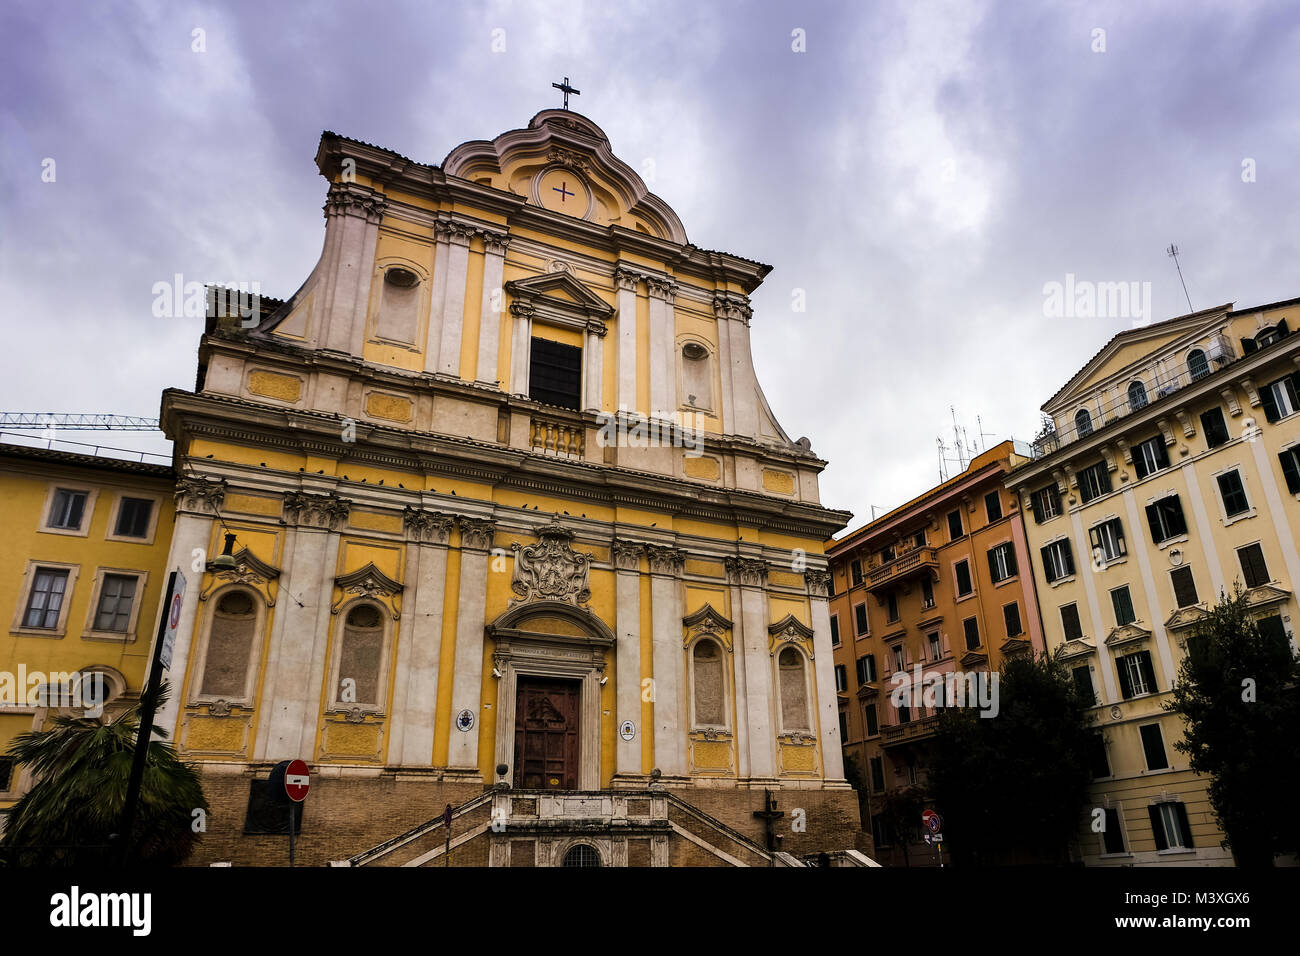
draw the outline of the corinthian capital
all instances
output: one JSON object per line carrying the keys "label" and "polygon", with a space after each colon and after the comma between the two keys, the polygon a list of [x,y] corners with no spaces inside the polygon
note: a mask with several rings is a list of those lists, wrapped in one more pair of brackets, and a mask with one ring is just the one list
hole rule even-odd
{"label": "corinthian capital", "polygon": [[668,575],[679,575],[683,572],[686,552],[675,548],[646,544],[645,549],[651,574]]}
{"label": "corinthian capital", "polygon": [[176,510],[215,516],[223,503],[227,484],[225,479],[209,479],[197,476],[187,476],[179,479],[175,490]]}
{"label": "corinthian capital", "polygon": [[415,541],[447,545],[454,520],[451,516],[436,512],[424,511],[408,505],[403,514],[404,524],[407,534]]}
{"label": "corinthian capital", "polygon": [[289,492],[284,495],[285,523],[302,527],[317,528],[331,531],[336,530],[347,520],[350,510],[351,501],[332,494],[318,494]]}
{"label": "corinthian capital", "polygon": [[618,290],[637,291],[637,286],[643,277],[640,273],[620,267],[617,267],[614,272],[615,285]]}
{"label": "corinthian capital", "polygon": [[384,196],[366,187],[351,183],[333,183],[329,190],[324,208],[327,218],[336,215],[354,215],[376,224],[380,221],[387,206],[387,201]]}
{"label": "corinthian capital", "polygon": [[768,570],[767,564],[760,560],[737,557],[729,557],[724,559],[724,563],[730,584],[745,587],[753,587],[760,588],[766,585]]}
{"label": "corinthian capital", "polygon": [[645,551],[645,545],[637,542],[631,542],[619,540],[614,540],[612,547],[616,570],[639,570],[641,556]]}
{"label": "corinthian capital", "polygon": [[645,279],[650,297],[663,300],[670,303],[674,301],[679,286],[670,279],[658,277],[647,276]]}
{"label": "corinthian capital", "polygon": [[718,293],[713,300],[713,306],[716,318],[742,321],[748,327],[752,314],[752,310],[747,297],[731,293]]}
{"label": "corinthian capital", "polygon": [[491,550],[495,528],[494,521],[462,517],[458,521],[461,533],[462,548],[473,550]]}
{"label": "corinthian capital", "polygon": [[804,572],[805,583],[812,597],[829,597],[829,589],[831,581],[831,574],[825,570],[810,570]]}
{"label": "corinthian capital", "polygon": [[499,255],[503,254],[512,237],[505,233],[491,230],[481,229],[479,233],[483,241],[486,253]]}

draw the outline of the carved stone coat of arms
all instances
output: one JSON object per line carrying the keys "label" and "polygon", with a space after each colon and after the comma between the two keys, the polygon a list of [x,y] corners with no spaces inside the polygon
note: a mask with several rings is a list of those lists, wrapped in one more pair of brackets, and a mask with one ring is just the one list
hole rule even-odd
{"label": "carved stone coat of arms", "polygon": [[538,532],[539,542],[529,545],[511,544],[515,557],[512,590],[518,597],[511,605],[530,601],[551,600],[582,606],[590,599],[589,568],[592,555],[574,552],[570,543],[574,536],[573,532],[557,524],[553,524]]}

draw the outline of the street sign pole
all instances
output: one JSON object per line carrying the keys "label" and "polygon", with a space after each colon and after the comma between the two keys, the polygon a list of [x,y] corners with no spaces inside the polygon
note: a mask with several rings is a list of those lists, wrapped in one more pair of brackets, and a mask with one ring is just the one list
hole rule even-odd
{"label": "street sign pole", "polygon": [[291,801],[288,803],[289,849],[289,867],[294,869],[295,863],[295,803]]}
{"label": "street sign pole", "polygon": [[[170,631],[174,631],[173,619],[179,619],[179,608],[173,609],[173,597],[183,597],[184,580],[176,569],[170,572],[161,611],[158,630],[153,650],[146,688],[142,699],[138,733],[128,786],[121,829],[118,837],[120,845],[120,866],[127,867],[132,840],[132,834],[157,704],[164,668],[170,666],[170,652],[164,662],[164,649]],[[176,594],[178,577],[181,583],[180,595]]]}

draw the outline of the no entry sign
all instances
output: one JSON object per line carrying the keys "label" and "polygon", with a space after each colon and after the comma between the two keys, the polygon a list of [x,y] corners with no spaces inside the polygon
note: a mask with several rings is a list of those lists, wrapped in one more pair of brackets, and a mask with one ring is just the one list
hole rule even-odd
{"label": "no entry sign", "polygon": [[285,769],[284,784],[285,793],[291,801],[302,802],[307,796],[310,785],[309,769],[307,764],[299,758],[289,762]]}

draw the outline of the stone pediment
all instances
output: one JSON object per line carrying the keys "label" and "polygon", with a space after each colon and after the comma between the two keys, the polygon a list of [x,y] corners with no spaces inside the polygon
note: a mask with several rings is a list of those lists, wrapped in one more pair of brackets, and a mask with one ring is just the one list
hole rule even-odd
{"label": "stone pediment", "polygon": [[986,654],[972,651],[965,654],[960,658],[960,662],[963,668],[968,670],[986,664],[988,659]]}
{"label": "stone pediment", "polygon": [[1104,643],[1107,647],[1111,647],[1130,644],[1136,644],[1148,640],[1151,636],[1151,631],[1132,623],[1127,625],[1114,627],[1106,636]]}
{"label": "stone pediment", "polygon": [[1191,627],[1207,616],[1207,611],[1199,605],[1193,605],[1175,610],[1164,623],[1167,630],[1177,630]]}
{"label": "stone pediment", "polygon": [[338,614],[342,605],[349,595],[379,599],[388,599],[394,619],[400,619],[401,608],[396,599],[404,589],[403,585],[391,578],[372,562],[361,568],[335,578],[335,586],[340,595],[331,606],[331,614]]}
{"label": "stone pediment", "polygon": [[1085,637],[1068,641],[1058,647],[1054,653],[1054,658],[1058,660],[1069,660],[1095,653],[1096,649],[1094,643]]}
{"label": "stone pediment", "polygon": [[615,310],[566,271],[554,271],[508,282],[504,286],[515,303],[526,303],[537,309],[550,305],[557,310],[572,314],[585,320],[593,319],[604,320],[612,316]]}
{"label": "stone pediment", "polygon": [[571,110],[549,109],[534,115],[527,128],[508,131],[491,140],[465,142],[451,151],[441,165],[447,175],[473,181],[487,180],[528,200],[528,204],[604,226],[616,226],[682,244],[688,241],[681,221],[668,204],[650,192],[641,176],[629,165],[614,155],[606,134],[591,120]]}
{"label": "stone pediment", "polygon": [[1017,638],[1010,638],[1001,645],[999,649],[1004,656],[1009,656],[1023,652],[1031,646],[1028,640]]}
{"label": "stone pediment", "polygon": [[1291,596],[1291,592],[1271,584],[1267,584],[1250,589],[1246,593],[1247,602],[1252,608],[1259,607],[1264,607],[1285,601]]}

